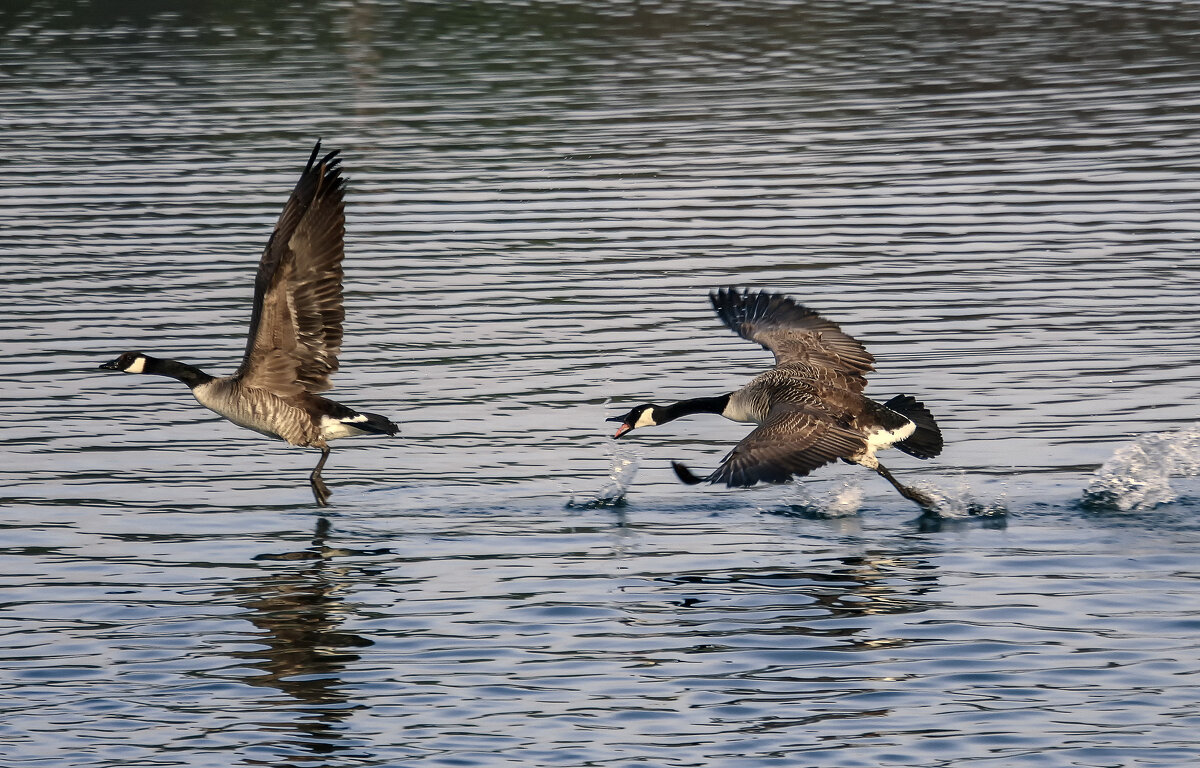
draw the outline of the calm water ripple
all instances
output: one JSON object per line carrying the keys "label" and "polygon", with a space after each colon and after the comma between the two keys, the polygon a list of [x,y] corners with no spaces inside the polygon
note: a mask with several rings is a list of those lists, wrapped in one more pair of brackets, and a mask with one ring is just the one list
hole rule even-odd
{"label": "calm water ripple", "polygon": [[[0,162],[0,303],[0,441],[9,457],[0,474],[0,748],[5,766],[673,766],[1186,766],[1200,753],[1197,431],[1200,235],[1200,7],[1176,2],[617,2],[325,3],[166,11],[42,0],[0,12],[0,119],[9,148]],[[932,462],[892,459],[898,475],[948,500],[944,519],[923,519],[869,472],[833,465],[796,487],[700,491],[677,485],[668,460],[712,467],[745,429],[699,417],[614,445],[602,419],[635,403],[729,391],[768,363],[764,353],[721,329],[704,295],[721,284],[784,290],[838,321],[878,355],[870,393],[917,395],[943,424],[948,449]],[[339,446],[326,469],[335,507],[317,517],[304,478],[314,458],[214,420],[173,383],[104,377],[95,367],[125,348],[143,348],[227,373],[241,356],[255,260],[313,139],[343,150],[347,176],[346,342],[334,397],[400,418],[399,439]]]}

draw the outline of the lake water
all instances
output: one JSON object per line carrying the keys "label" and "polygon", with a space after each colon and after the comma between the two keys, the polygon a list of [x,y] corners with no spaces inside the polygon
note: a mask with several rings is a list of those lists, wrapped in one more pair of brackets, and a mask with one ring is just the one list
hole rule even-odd
{"label": "lake water", "polygon": [[[6,768],[164,766],[654,766],[1167,766],[1200,765],[1200,352],[1200,6],[1160,2],[695,2],[260,3],[163,14],[137,3],[84,6],[53,0],[0,10],[0,266],[0,397],[4,398],[0,485],[0,760]],[[668,462],[711,468],[748,428],[700,416],[611,441],[605,418],[639,403],[729,392],[770,363],[767,353],[725,331],[707,304],[707,290],[728,284],[784,291],[840,323],[878,356],[868,395],[914,394],[938,416],[948,447],[933,461],[883,454],[898,478],[940,495],[944,514],[926,518],[871,471],[830,465],[797,485],[731,490],[680,486]],[[333,397],[400,421],[400,438],[340,441],[325,471],[333,506],[317,510],[305,479],[317,457],[214,419],[176,382],[95,371],[123,349],[141,349],[229,373],[240,359],[257,255],[316,138],[343,151],[347,178],[346,340]]]}

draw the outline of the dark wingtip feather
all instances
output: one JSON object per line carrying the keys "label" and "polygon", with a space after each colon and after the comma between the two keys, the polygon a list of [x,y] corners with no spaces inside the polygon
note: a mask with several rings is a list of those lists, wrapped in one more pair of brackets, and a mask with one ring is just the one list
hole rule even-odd
{"label": "dark wingtip feather", "polygon": [[[345,180],[341,173],[340,149],[333,149],[318,160],[321,151],[322,139],[318,139],[314,145],[304,171],[298,181],[293,195],[299,194],[303,197],[312,194],[318,197],[334,192],[339,192],[343,189]],[[310,198],[304,202],[304,209],[312,202]]]}
{"label": "dark wingtip feather", "polygon": [[[334,149],[325,154],[320,160],[321,175],[323,182],[327,183],[341,181],[340,172],[340,149]],[[320,154],[323,139],[319,138],[314,145],[301,180],[308,176],[318,164],[317,159]]]}
{"label": "dark wingtip feather", "polygon": [[685,484],[690,485],[695,485],[703,482],[703,478],[700,478],[693,474],[686,466],[679,462],[672,462],[672,467],[678,479]]}
{"label": "dark wingtip feather", "polygon": [[[817,312],[797,302],[789,296],[764,290],[755,291],[748,288],[725,287],[710,290],[710,300],[718,313],[731,326],[749,321],[760,320],[769,316],[777,315],[782,319],[790,319],[795,320],[819,317]],[[837,326],[830,321],[825,321],[831,325]]]}
{"label": "dark wingtip feather", "polygon": [[865,383],[864,374],[874,368],[874,358],[861,343],[841,329],[839,325],[788,296],[763,290],[725,287],[710,290],[709,297],[718,317],[726,327],[743,338],[757,343],[775,354],[777,364],[797,361],[830,369],[854,380],[860,389]]}

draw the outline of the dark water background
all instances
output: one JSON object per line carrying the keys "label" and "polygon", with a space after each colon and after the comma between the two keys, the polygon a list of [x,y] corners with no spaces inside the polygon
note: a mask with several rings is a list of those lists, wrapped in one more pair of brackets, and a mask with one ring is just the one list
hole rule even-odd
{"label": "dark water background", "polygon": [[[1200,765],[1199,523],[1200,261],[1200,5],[1168,2],[757,2],[201,3],[173,13],[148,3],[0,5],[0,419],[0,751],[5,768],[113,766],[1169,766]],[[710,467],[747,429],[716,418],[683,420],[611,445],[603,418],[631,405],[729,391],[770,359],[719,326],[704,295],[721,284],[770,288],[794,295],[859,336],[879,358],[869,394],[913,393],[938,415],[949,445],[935,461],[890,458],[896,474],[944,497],[944,518],[925,521],[873,473],[828,466],[800,486],[727,492],[678,486],[667,461]],[[316,458],[215,420],[173,382],[102,374],[94,367],[128,347],[229,372],[240,356],[256,257],[315,138],[343,150],[348,178],[347,339],[333,396],[402,421],[400,439],[340,442],[326,470],[335,506],[318,516],[303,478]],[[587,503],[628,487],[623,507]]]}

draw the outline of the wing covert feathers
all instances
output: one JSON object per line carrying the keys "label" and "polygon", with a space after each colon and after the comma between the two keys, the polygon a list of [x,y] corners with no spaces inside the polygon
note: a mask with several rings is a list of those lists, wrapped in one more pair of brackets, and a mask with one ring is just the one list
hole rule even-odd
{"label": "wing covert feathers", "polygon": [[859,434],[828,421],[828,417],[810,413],[803,409],[793,410],[781,408],[772,413],[769,419],[739,442],[714,472],[704,479],[713,483],[722,482],[729,486],[750,486],[759,482],[778,483],[809,474],[812,470],[841,458],[853,456],[866,447],[864,438]]}

